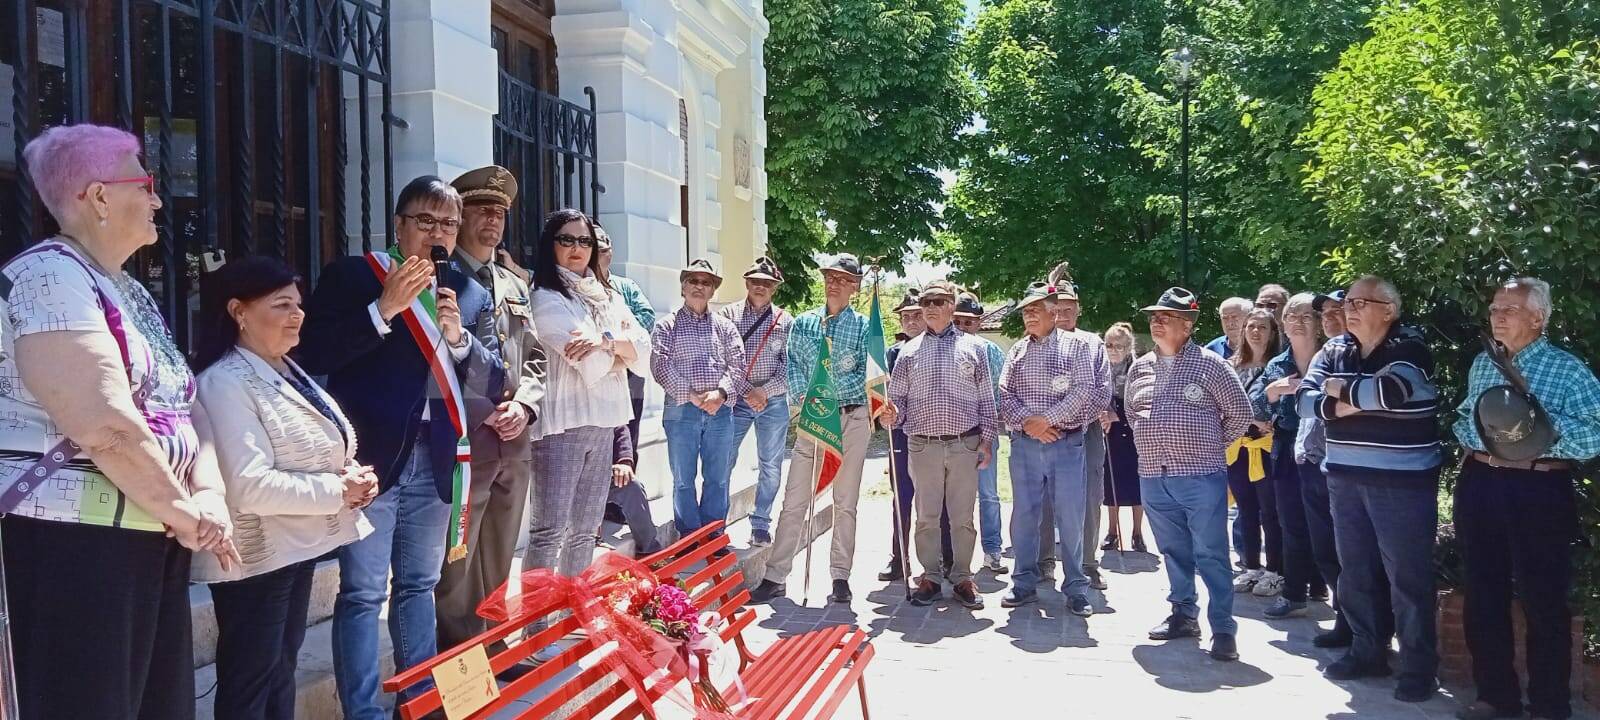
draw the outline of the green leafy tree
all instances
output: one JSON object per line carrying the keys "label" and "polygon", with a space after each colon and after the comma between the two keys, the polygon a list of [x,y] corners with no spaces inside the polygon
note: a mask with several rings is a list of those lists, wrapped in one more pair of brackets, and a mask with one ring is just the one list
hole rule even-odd
{"label": "green leafy tree", "polygon": [[810,284],[801,278],[815,274],[812,253],[849,251],[899,270],[909,245],[933,239],[944,191],[935,172],[956,162],[955,134],[967,124],[972,93],[958,60],[964,9],[963,0],[769,0],[764,9],[772,27],[766,44],[769,90],[767,99],[769,200],[768,205],[769,250],[792,280],[781,288],[779,300],[792,303],[803,298]]}

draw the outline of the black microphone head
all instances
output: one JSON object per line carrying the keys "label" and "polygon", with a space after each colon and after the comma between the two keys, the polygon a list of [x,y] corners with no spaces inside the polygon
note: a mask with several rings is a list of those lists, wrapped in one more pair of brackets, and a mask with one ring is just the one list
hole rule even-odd
{"label": "black microphone head", "polygon": [[448,267],[448,252],[441,246],[435,245],[430,248],[430,258],[434,266],[435,276],[436,280],[442,281]]}

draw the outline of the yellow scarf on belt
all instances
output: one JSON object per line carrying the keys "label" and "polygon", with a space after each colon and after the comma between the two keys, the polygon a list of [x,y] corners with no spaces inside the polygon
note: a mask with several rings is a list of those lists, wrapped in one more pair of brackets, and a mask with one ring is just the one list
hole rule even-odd
{"label": "yellow scarf on belt", "polygon": [[1228,446],[1226,453],[1226,461],[1230,466],[1236,461],[1242,451],[1248,451],[1248,477],[1251,482],[1258,482],[1267,476],[1265,457],[1270,454],[1273,446],[1273,434],[1268,434],[1257,438],[1241,437]]}

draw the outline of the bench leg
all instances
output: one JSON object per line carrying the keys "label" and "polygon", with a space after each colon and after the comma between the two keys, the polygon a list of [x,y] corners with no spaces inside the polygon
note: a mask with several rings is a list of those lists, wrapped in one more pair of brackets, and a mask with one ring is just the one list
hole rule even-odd
{"label": "bench leg", "polygon": [[864,675],[858,678],[857,684],[858,684],[863,720],[870,720],[870,715],[868,707],[868,703]]}

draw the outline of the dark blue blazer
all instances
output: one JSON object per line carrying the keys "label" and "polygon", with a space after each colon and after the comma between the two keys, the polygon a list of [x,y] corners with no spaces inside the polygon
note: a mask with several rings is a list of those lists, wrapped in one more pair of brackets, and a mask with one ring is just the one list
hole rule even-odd
{"label": "dark blue blazer", "polygon": [[[310,300],[296,358],[310,374],[327,376],[326,386],[354,427],[358,438],[356,461],[373,467],[380,478],[382,491],[394,486],[417,437],[425,402],[431,409],[427,438],[434,479],[441,499],[450,500],[457,441],[441,395],[430,374],[428,361],[400,315],[392,319],[389,333],[380,336],[368,308],[380,295],[383,287],[363,256],[339,258],[324,269]],[[471,337],[467,358],[455,364],[458,379],[466,398],[501,398],[505,374],[492,314],[492,297],[453,261],[443,284],[457,292],[464,328]],[[468,429],[484,422],[494,403],[468,403]]]}

